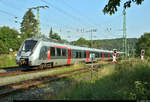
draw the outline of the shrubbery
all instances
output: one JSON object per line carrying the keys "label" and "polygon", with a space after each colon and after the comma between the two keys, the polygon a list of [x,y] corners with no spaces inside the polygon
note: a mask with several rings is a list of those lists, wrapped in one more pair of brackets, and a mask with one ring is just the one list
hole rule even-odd
{"label": "shrubbery", "polygon": [[135,59],[130,61],[129,61],[116,64],[115,69],[115,76],[114,78],[117,82],[120,79],[122,81],[122,85],[125,84],[127,88],[128,86],[128,91],[129,99],[138,100],[143,100],[150,99],[150,66],[149,62],[144,62],[139,60],[135,61]]}
{"label": "shrubbery", "polygon": [[12,48],[14,52],[15,51],[18,50],[18,49],[20,46],[22,42],[22,39],[18,38],[19,34],[20,35],[17,30],[12,29],[8,27],[4,27],[6,26],[0,28],[0,54],[8,54],[10,52],[9,49]]}
{"label": "shrubbery", "polygon": [[140,60],[139,60],[132,59],[127,61],[116,63],[114,68],[112,64],[112,66],[103,68],[100,72],[99,75],[99,79],[95,80],[94,83],[91,83],[91,81],[84,80],[79,83],[76,85],[66,89],[64,89],[64,91],[57,96],[54,97],[54,99],[64,99],[71,100],[69,99],[80,100],[84,99],[87,100],[149,100],[150,98],[150,66],[149,62],[144,62]]}

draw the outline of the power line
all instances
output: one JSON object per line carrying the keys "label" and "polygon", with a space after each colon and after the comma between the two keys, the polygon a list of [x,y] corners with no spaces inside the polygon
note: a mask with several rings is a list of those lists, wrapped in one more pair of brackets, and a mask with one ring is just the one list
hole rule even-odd
{"label": "power line", "polygon": [[[21,8],[19,8],[15,6],[13,6],[9,4],[9,8],[10,7],[18,11],[20,11]],[[0,2],[5,5],[8,6],[6,2],[5,4],[5,2],[1,0]]]}
{"label": "power line", "polygon": [[[44,0],[40,0],[43,2],[49,5],[61,13],[62,13],[67,16],[68,16],[73,19],[79,22],[80,22],[81,25],[81,19],[65,11],[64,10],[57,7],[48,2]],[[88,23],[87,21],[86,24]],[[83,24],[82,23],[82,25],[83,25]],[[91,24],[90,23],[90,25],[91,25]],[[93,26],[93,25],[92,24],[92,26]]]}
{"label": "power line", "polygon": [[[46,21],[54,22],[55,22],[56,25],[56,21],[58,24],[58,20],[52,19],[53,17],[48,17],[46,14],[43,18],[43,16],[40,17],[44,19],[41,19],[47,22],[46,23],[47,25],[51,25]],[[59,24],[62,26],[66,26],[64,27],[74,30],[76,29],[70,26],[72,26],[70,22],[69,24]],[[63,17],[64,17],[64,16],[63,15]],[[54,17],[54,18],[55,18],[56,17]],[[52,21],[50,21],[50,20],[51,20]],[[60,23],[60,22],[59,21],[59,23]],[[43,22],[43,24],[44,24],[44,23]]]}
{"label": "power line", "polygon": [[59,0],[62,2],[71,9],[77,13],[79,14],[77,15],[79,15],[85,19],[89,22],[91,22],[91,24],[93,24],[95,26],[101,26],[99,24],[93,23],[93,19],[92,21],[87,15],[86,17],[82,14],[84,13],[82,13],[77,9],[76,9],[71,6],[64,0]]}
{"label": "power line", "polygon": [[[40,0],[43,2],[49,5],[61,13],[62,13],[68,17],[68,16],[73,19],[77,20],[79,23],[79,20],[81,24],[81,19],[80,19],[77,17],[59,8],[44,0]],[[100,25],[96,25],[94,23],[90,24],[90,25],[94,26],[92,25],[97,26],[98,26]],[[83,17],[89,21],[92,21],[88,19],[90,18]],[[69,6],[71,9],[75,10],[73,7]],[[109,36],[107,34],[103,34],[103,36],[105,35]],[[83,15],[80,14],[80,16],[84,17],[83,16]],[[89,23],[88,21],[86,24]],[[111,35],[115,36],[112,34],[111,34]],[[66,2],[65,1],[65,3],[66,3]],[[76,9],[76,11],[77,11],[77,10]]]}
{"label": "power line", "polygon": [[16,18],[16,17],[19,18],[13,14],[6,11],[0,10],[0,12],[1,12],[10,16],[12,16]]}

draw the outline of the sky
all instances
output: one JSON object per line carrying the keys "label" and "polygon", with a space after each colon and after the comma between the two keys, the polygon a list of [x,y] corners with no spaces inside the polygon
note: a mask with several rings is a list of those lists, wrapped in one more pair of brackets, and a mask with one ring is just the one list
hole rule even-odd
{"label": "sky", "polygon": [[[0,27],[4,26],[8,26],[17,30],[20,32],[20,22],[22,22],[22,19],[26,11],[30,8],[40,6],[49,6],[49,8],[41,8],[40,11],[40,23],[41,33],[46,35],[47,37],[52,26],[54,32],[58,33],[61,37],[61,38],[69,41],[73,41],[78,39],[82,37],[88,40],[91,39],[91,32],[88,32],[92,29],[97,29],[95,30],[97,31],[92,33],[92,39],[96,40],[101,39],[106,39],[121,38],[123,35],[123,21],[122,8],[123,7],[119,7],[117,12],[113,15],[111,16],[107,14],[105,16],[102,11],[105,5],[107,4],[108,0],[0,0]],[[132,4],[131,7],[126,10],[126,22],[127,34],[127,38],[138,38],[146,32],[150,32],[150,14],[149,12],[150,8],[149,3],[150,5],[150,0],[143,0],[145,1],[141,5],[137,6],[136,4]],[[36,10],[32,10],[36,17],[37,19],[37,12]],[[121,6],[123,6],[122,5],[125,0],[122,0]],[[17,23],[14,22],[17,21]]]}

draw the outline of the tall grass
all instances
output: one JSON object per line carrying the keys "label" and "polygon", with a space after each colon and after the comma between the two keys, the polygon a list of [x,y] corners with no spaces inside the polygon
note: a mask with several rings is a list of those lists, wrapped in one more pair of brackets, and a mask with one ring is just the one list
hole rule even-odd
{"label": "tall grass", "polygon": [[15,54],[16,52],[8,54],[0,55],[0,68],[9,67],[13,66],[17,66],[16,63],[15,58]]}
{"label": "tall grass", "polygon": [[53,99],[78,100],[145,100],[150,99],[150,64],[147,62],[143,62],[138,60],[135,62],[132,60],[129,61],[117,63],[114,67],[112,66],[105,68],[103,68],[99,74],[99,79],[94,81],[94,84],[92,81],[88,80],[84,80],[77,84],[73,86],[71,86],[66,89],[65,89],[57,95],[54,96],[50,98],[51,97],[44,97],[47,99]]}

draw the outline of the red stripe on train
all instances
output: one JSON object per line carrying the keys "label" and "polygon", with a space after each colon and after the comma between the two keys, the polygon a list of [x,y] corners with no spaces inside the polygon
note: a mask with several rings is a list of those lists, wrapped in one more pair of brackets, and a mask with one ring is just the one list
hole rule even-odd
{"label": "red stripe on train", "polygon": [[104,52],[102,52],[102,59],[100,60],[104,60]]}
{"label": "red stripe on train", "polygon": [[53,47],[65,48],[68,48],[65,46],[53,45]]}
{"label": "red stripe on train", "polygon": [[88,62],[89,58],[89,51],[86,51],[86,62]]}
{"label": "red stripe on train", "polygon": [[70,64],[71,62],[71,50],[72,49],[68,48],[68,55],[67,64]]}
{"label": "red stripe on train", "polygon": [[48,57],[47,55],[47,60],[50,60],[50,49],[49,47]]}

